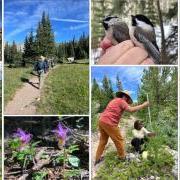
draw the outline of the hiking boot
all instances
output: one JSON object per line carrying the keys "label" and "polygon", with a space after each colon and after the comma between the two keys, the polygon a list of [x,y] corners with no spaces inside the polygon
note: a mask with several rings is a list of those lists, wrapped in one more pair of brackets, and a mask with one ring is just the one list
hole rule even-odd
{"label": "hiking boot", "polygon": [[94,166],[95,166],[100,163],[100,162],[104,160],[104,157],[101,157],[99,160],[95,161]]}

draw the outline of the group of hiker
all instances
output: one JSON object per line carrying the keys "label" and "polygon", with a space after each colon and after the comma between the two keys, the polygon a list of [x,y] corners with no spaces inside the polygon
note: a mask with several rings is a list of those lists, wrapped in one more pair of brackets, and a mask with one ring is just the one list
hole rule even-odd
{"label": "group of hiker", "polygon": [[[103,160],[103,156],[102,155],[109,138],[110,137],[114,143],[116,147],[118,156],[120,161],[126,161],[125,142],[123,137],[121,134],[120,127],[119,129],[118,125],[121,120],[121,116],[122,116],[124,111],[130,112],[130,113],[138,111],[149,106],[149,101],[147,101],[141,104],[136,106],[132,106],[133,101],[128,91],[121,91],[116,93],[116,97],[108,103],[107,107],[105,109],[101,114],[99,120],[99,127],[100,135],[99,144],[96,152],[95,165],[102,161]],[[133,137],[132,138],[131,144],[136,152],[141,154],[144,150],[140,147],[145,143],[147,137],[151,137],[155,136],[155,133],[150,132],[144,127],[142,122],[137,120],[134,123]]]}
{"label": "group of hiker", "polygon": [[34,69],[37,73],[38,75],[39,85],[39,89],[41,89],[43,82],[44,74],[48,73],[49,69],[54,67],[55,63],[54,65],[54,62],[52,58],[50,59],[49,57],[49,59],[41,55],[38,59],[35,64]]}

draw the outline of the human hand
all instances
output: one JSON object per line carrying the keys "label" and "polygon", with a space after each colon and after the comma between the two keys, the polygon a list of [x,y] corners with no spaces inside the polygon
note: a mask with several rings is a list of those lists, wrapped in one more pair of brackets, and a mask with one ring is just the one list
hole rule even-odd
{"label": "human hand", "polygon": [[145,107],[148,107],[150,105],[149,101],[147,101],[143,103],[144,108]]}
{"label": "human hand", "polygon": [[148,133],[148,137],[155,137],[156,135],[156,133],[152,132],[150,133]]}
{"label": "human hand", "polygon": [[152,59],[150,58],[148,58],[148,53],[143,49],[139,47],[134,47],[134,45],[131,40],[126,40],[114,46],[112,46],[107,49],[106,50],[105,54],[101,57],[98,63],[99,64],[124,64],[128,65],[128,64],[132,65],[132,64],[136,65],[140,64],[143,65],[147,65],[154,64]]}

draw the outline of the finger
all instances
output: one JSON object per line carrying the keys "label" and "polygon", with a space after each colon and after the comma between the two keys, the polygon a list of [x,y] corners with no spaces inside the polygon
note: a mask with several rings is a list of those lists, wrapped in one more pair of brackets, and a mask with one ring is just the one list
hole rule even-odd
{"label": "finger", "polygon": [[122,56],[132,48],[134,47],[134,46],[131,40],[126,40],[128,41],[125,41],[116,45],[117,46],[110,47],[110,48],[106,50],[106,52],[100,59],[98,63],[99,64],[113,64]]}
{"label": "finger", "polygon": [[154,65],[154,63],[152,59],[151,58],[147,58],[140,64],[143,65]]}
{"label": "finger", "polygon": [[135,47],[131,49],[116,61],[115,64],[124,64],[129,65],[127,64],[132,65],[136,65],[141,64],[144,60],[145,59],[147,58],[148,54],[145,50],[139,47]]}

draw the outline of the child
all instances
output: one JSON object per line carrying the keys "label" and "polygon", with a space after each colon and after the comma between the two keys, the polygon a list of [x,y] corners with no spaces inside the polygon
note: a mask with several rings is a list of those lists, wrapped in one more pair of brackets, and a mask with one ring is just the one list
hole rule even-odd
{"label": "child", "polygon": [[151,132],[150,132],[144,127],[142,122],[138,120],[134,122],[134,128],[132,132],[134,137],[131,142],[131,143],[134,148],[136,152],[141,153],[142,153],[141,146],[141,145],[145,143],[146,139],[146,137],[154,137],[155,135],[155,133]]}

